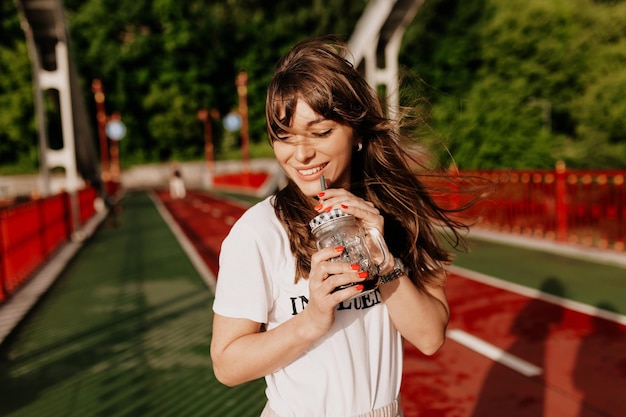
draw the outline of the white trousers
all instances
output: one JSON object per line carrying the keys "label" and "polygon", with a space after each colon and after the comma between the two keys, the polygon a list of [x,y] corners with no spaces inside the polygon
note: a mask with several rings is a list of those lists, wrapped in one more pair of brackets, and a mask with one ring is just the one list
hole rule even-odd
{"label": "white trousers", "polygon": [[[401,408],[400,410],[399,402],[396,400],[389,404],[380,408],[373,410],[369,412],[349,417],[402,417],[403,415]],[[281,417],[268,407],[267,403],[262,412],[260,417]]]}

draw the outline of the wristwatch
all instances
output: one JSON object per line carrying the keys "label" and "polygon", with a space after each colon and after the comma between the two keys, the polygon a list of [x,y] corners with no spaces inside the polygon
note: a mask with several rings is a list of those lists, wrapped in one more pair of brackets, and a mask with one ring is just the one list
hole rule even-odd
{"label": "wristwatch", "polygon": [[401,259],[396,257],[394,263],[394,269],[390,273],[383,275],[379,275],[379,284],[384,284],[392,281],[398,278],[405,273],[405,267]]}

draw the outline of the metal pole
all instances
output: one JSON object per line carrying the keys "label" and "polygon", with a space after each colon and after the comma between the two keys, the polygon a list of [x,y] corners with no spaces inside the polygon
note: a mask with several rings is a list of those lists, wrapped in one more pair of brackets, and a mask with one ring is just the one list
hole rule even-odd
{"label": "metal pole", "polygon": [[[110,154],[111,159],[110,166],[110,171],[111,179],[117,187],[120,182],[120,173],[119,148],[119,138],[114,138],[110,140]],[[121,116],[119,112],[115,112],[111,114],[110,119],[112,121],[117,120],[121,120]]]}
{"label": "metal pole", "polygon": [[212,109],[210,112],[206,109],[202,108],[198,112],[197,117],[203,124],[204,139],[205,145],[205,155],[207,170],[212,178],[214,170],[214,147],[212,131],[212,120],[216,119],[220,116],[216,109]]}
{"label": "metal pole", "polygon": [[241,71],[236,78],[236,83],[239,100],[239,112],[242,122],[240,131],[241,139],[243,170],[244,174],[249,174],[249,143],[248,120],[247,91],[247,87],[248,77],[246,71]]}
{"label": "metal pole", "polygon": [[110,181],[108,140],[106,134],[106,127],[107,119],[104,102],[105,102],[105,96],[101,81],[95,78],[92,82],[92,91],[94,94],[94,98],[96,105],[96,115],[100,148],[102,179],[105,183]]}
{"label": "metal pole", "polygon": [[566,176],[566,164],[562,161],[558,161],[555,170],[555,205],[556,227],[556,240],[560,242],[565,242],[568,238],[568,219],[569,215],[568,210]]}

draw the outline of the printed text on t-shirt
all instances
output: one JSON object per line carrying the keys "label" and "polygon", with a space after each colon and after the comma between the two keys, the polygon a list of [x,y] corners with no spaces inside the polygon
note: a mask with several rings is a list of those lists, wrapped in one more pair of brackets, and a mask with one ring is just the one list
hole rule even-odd
{"label": "printed text on t-shirt", "polygon": [[[343,310],[349,310],[353,309],[358,310],[370,308],[381,303],[380,293],[378,289],[376,291],[356,297],[352,299],[344,301],[338,304],[337,309],[338,311]],[[290,297],[292,311],[292,315],[296,315],[305,308],[309,301],[306,296],[301,295],[297,297]]]}

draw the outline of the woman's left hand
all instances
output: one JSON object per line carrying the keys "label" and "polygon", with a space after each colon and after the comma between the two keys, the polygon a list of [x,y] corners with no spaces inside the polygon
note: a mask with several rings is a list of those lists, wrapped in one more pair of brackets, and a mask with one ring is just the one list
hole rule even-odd
{"label": "woman's left hand", "polygon": [[379,210],[370,202],[356,196],[347,190],[339,188],[332,188],[321,192],[317,195],[321,203],[315,208],[319,213],[335,208],[341,208],[341,210],[356,217],[361,227],[366,228],[372,227],[378,230],[383,237],[384,227],[384,219]]}
{"label": "woman's left hand", "polygon": [[[392,321],[403,337],[424,353],[430,355],[437,351],[445,340],[445,329],[449,319],[449,309],[444,287],[426,285],[423,290],[416,287],[407,276],[403,274],[400,278],[382,286],[379,291],[387,307]],[[363,228],[375,227],[382,236],[384,228],[384,219],[380,212],[373,204],[358,197],[345,189],[326,189],[318,195],[321,204],[316,207],[317,212],[327,211],[333,208],[340,208],[345,212],[356,217]],[[393,255],[381,267],[382,272],[393,268]]]}
{"label": "woman's left hand", "polygon": [[384,237],[384,218],[374,204],[356,196],[347,190],[339,188],[326,189],[317,195],[321,203],[315,209],[320,212],[328,211],[334,208],[339,208],[346,213],[354,216],[361,227],[365,229],[374,228],[379,232],[382,246],[382,258],[380,266],[379,264],[380,271],[387,273],[393,269],[394,262],[394,258],[390,253],[387,247]]}

